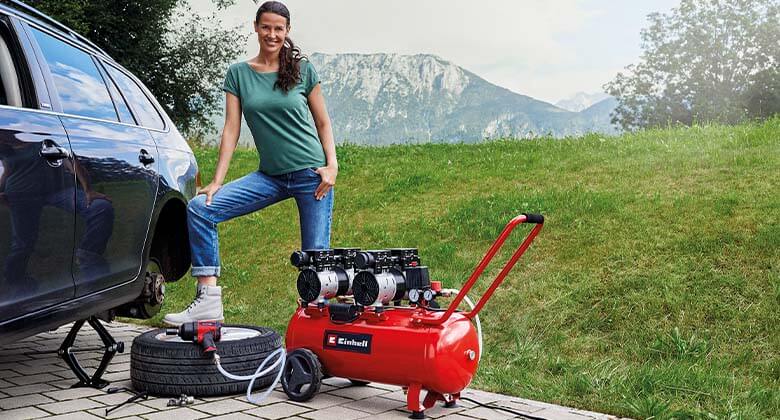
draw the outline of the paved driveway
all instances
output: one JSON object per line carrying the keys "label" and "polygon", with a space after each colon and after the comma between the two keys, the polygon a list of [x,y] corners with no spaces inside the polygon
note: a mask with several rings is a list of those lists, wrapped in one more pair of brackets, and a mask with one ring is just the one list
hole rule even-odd
{"label": "paved driveway", "polygon": [[[249,403],[241,396],[196,399],[195,404],[185,407],[167,407],[168,398],[152,398],[123,406],[106,415],[106,410],[130,397],[128,393],[107,394],[104,390],[85,388],[69,388],[75,381],[75,377],[56,353],[70,326],[42,334],[0,348],[0,420],[41,418],[54,419],[87,419],[110,418],[161,420],[185,420],[207,418],[230,419],[322,419],[347,420],[369,418],[373,420],[404,419],[410,414],[405,409],[405,395],[399,387],[374,384],[364,387],[352,387],[348,381],[336,378],[326,379],[318,395],[308,403],[289,402],[283,392],[276,390],[260,406]],[[468,389],[462,395],[487,404],[497,404],[544,419],[559,420],[615,419],[615,417],[502,395]],[[117,341],[125,341],[125,353],[116,355],[103,378],[113,382],[108,387],[130,387],[130,347],[133,338],[149,328],[114,322],[106,326]],[[457,408],[447,409],[440,406],[427,410],[426,414],[433,418],[466,420],[520,418],[501,411],[481,407],[469,402],[461,402]],[[85,325],[77,341],[77,347],[99,346],[102,342],[89,326]],[[97,367],[101,353],[79,353],[81,363],[87,367]]]}

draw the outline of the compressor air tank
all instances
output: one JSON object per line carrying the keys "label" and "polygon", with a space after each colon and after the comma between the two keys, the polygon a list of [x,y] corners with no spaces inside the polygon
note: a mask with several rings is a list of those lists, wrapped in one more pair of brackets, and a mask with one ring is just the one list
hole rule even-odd
{"label": "compressor air tank", "polygon": [[288,325],[285,341],[287,349],[306,348],[315,352],[329,375],[371,382],[377,382],[405,386],[415,382],[421,383],[424,388],[444,393],[456,393],[466,387],[471,381],[477,369],[480,349],[476,330],[471,321],[460,313],[456,313],[440,326],[415,325],[411,318],[413,311],[409,308],[396,308],[384,311],[376,317],[370,312],[351,322],[334,322],[331,312],[332,304],[320,310],[315,307],[298,309]]}

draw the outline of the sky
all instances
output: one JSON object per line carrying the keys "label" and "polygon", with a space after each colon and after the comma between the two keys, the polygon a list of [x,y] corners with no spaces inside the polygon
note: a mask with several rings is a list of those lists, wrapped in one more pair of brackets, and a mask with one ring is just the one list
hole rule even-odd
{"label": "sky", "polygon": [[[522,94],[553,103],[579,92],[593,93],[603,91],[602,87],[627,65],[637,62],[641,53],[639,32],[647,23],[647,15],[654,12],[668,13],[680,0],[629,1],[619,0],[401,0],[386,1],[366,0],[285,0],[291,14],[291,37],[305,53],[364,53],[433,54],[473,72],[490,82]],[[256,55],[259,48],[251,26],[257,7],[253,0],[236,0],[234,5],[218,14],[227,25],[240,25],[247,36],[245,59]],[[215,9],[211,0],[191,0],[196,10],[205,13]]]}

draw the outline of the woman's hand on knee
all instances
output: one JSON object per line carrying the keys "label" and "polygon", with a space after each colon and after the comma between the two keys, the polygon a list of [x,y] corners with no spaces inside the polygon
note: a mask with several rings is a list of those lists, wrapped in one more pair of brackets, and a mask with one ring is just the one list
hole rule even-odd
{"label": "woman's hand on knee", "polygon": [[326,166],[315,169],[321,178],[321,182],[318,187],[315,191],[315,199],[320,200],[326,196],[331,189],[335,184],[336,178],[338,174],[338,167],[334,166]]}
{"label": "woman's hand on knee", "polygon": [[202,194],[206,195],[206,205],[210,205],[212,200],[213,195],[223,186],[217,183],[213,182],[197,191],[198,195]]}

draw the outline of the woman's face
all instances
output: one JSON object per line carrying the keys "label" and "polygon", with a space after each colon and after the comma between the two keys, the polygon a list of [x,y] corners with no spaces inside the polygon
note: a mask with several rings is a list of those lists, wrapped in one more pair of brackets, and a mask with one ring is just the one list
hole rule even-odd
{"label": "woman's face", "polygon": [[274,13],[266,12],[261,14],[259,20],[255,22],[255,30],[258,35],[258,39],[261,50],[267,53],[278,53],[282,47],[285,39],[289,32],[286,18]]}

